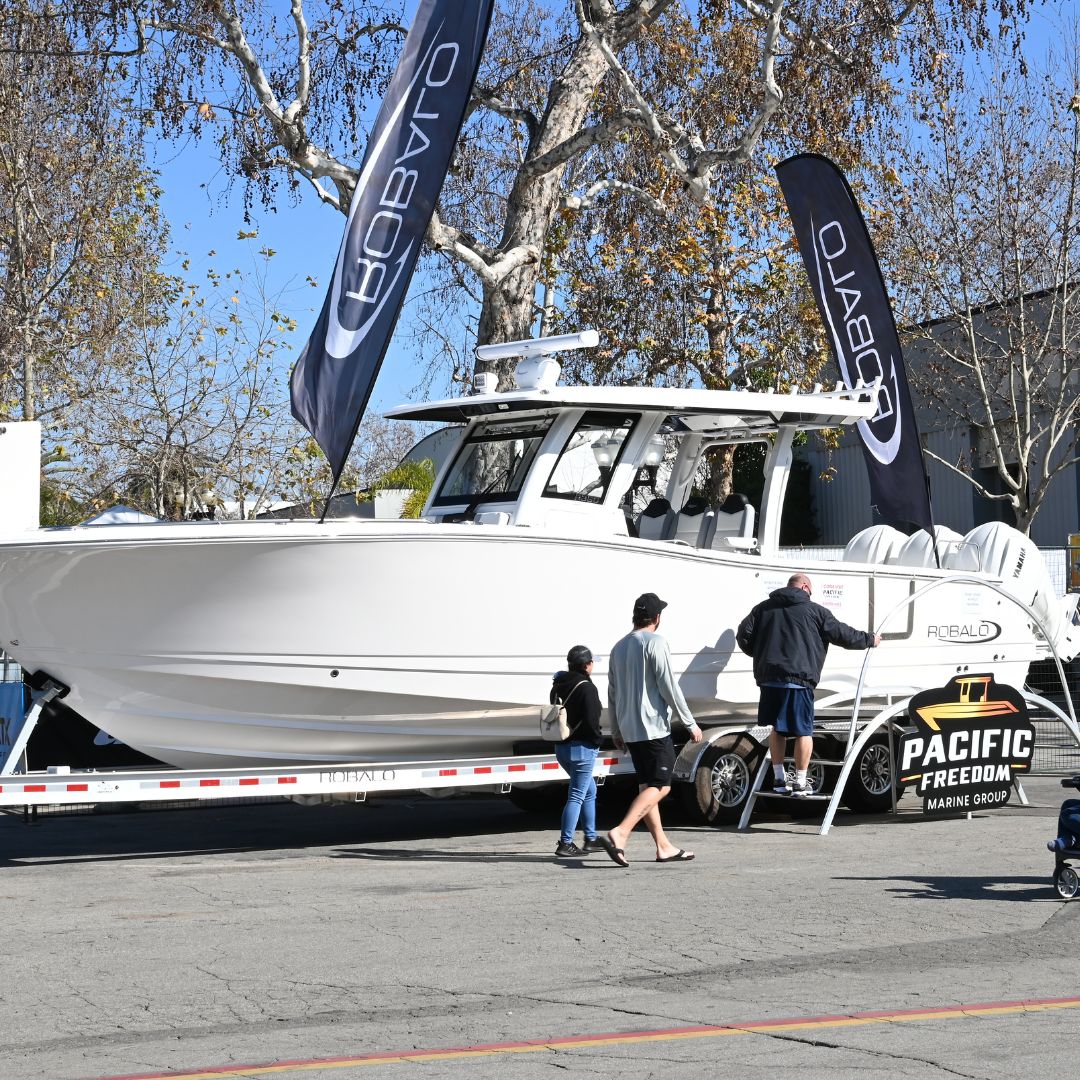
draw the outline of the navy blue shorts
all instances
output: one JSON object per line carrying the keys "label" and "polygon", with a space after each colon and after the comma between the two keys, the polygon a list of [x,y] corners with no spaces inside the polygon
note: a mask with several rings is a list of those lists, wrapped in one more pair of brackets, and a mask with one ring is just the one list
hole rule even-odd
{"label": "navy blue shorts", "polygon": [[775,731],[792,736],[809,736],[813,735],[814,713],[814,690],[808,687],[778,687],[762,686],[760,691],[758,722],[762,726],[772,726]]}

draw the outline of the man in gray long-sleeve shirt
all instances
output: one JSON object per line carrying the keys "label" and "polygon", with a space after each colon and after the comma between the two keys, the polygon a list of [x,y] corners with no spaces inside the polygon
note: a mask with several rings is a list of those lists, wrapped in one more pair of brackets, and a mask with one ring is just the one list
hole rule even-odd
{"label": "man in gray long-sleeve shirt", "polygon": [[615,745],[619,750],[629,749],[639,781],[639,792],[622,822],[609,832],[607,852],[618,865],[627,866],[624,849],[630,833],[643,819],[656,845],[656,858],[658,862],[689,861],[695,856],[674,846],[664,832],[657,804],[670,792],[675,755],[671,732],[671,711],[689,730],[692,741],[701,741],[702,735],[673,676],[667,642],[657,632],[662,610],[668,605],[653,593],[645,593],[636,600],[633,611],[634,630],[614,646],[609,657],[608,684],[608,710]]}

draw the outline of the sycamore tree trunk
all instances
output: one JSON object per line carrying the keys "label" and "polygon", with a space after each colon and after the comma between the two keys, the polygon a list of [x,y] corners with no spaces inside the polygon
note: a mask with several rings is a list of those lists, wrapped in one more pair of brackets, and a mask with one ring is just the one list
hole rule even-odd
{"label": "sycamore tree trunk", "polygon": [[[522,168],[518,172],[507,201],[505,225],[499,250],[527,247],[534,249],[534,258],[496,281],[484,281],[477,337],[478,344],[525,339],[530,337],[536,314],[542,252],[560,202],[566,164],[538,173],[530,169],[530,163],[570,140],[582,127],[595,94],[610,69],[595,40],[585,37],[580,40],[558,79],[554,82],[547,108]],[[475,371],[498,371],[501,390],[512,384],[512,361],[485,363],[478,360]]]}

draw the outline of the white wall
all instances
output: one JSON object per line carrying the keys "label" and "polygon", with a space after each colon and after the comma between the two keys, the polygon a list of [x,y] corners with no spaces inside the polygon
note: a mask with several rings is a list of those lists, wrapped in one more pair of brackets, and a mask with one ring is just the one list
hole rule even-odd
{"label": "white wall", "polygon": [[0,423],[0,535],[40,527],[40,494],[41,428],[39,422]]}

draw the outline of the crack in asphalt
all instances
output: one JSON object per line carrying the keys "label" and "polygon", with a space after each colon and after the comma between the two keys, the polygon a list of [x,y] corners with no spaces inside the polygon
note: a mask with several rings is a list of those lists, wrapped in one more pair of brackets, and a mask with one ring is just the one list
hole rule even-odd
{"label": "crack in asphalt", "polygon": [[[795,1034],[744,1028],[735,1028],[747,1034],[762,1035],[769,1039],[822,1049],[840,1050],[862,1054],[877,1058],[885,1058],[895,1061],[911,1062],[930,1066],[950,1075],[963,1078],[963,1080],[984,1080],[977,1074],[972,1074],[953,1069],[936,1060],[911,1054],[906,1054],[830,1041],[818,1038],[801,1037]],[[883,1023],[889,1023],[888,1019],[883,1019]]]}

